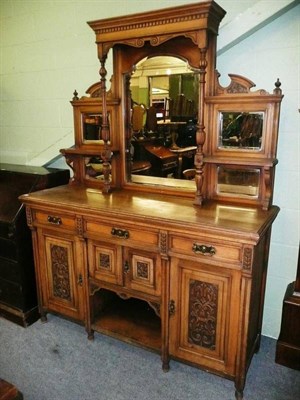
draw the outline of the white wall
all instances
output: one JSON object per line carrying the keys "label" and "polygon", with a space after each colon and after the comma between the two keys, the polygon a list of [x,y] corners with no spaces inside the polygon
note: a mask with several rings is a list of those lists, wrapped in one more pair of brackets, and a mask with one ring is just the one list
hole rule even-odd
{"label": "white wall", "polygon": [[[191,0],[93,0],[0,0],[1,49],[0,68],[1,77],[0,156],[0,162],[36,165],[43,165],[59,154],[59,149],[71,146],[73,142],[73,116],[70,101],[76,88],[81,97],[89,86],[100,79],[94,33],[86,23],[86,21],[160,8],[196,2]],[[282,89],[285,96],[282,106],[278,152],[279,163],[275,187],[275,203],[281,207],[281,212],[274,225],[272,238],[263,330],[264,335],[277,337],[279,332],[283,297],[287,284],[295,279],[299,234],[299,106],[299,10],[298,6],[243,41],[220,56],[217,61],[218,69],[222,75],[222,83],[226,84],[226,77],[229,72],[244,75],[256,83],[257,87],[272,91],[278,76],[282,82]],[[228,12],[222,26],[259,0],[218,0],[219,4]],[[278,0],[269,0],[270,7]]]}

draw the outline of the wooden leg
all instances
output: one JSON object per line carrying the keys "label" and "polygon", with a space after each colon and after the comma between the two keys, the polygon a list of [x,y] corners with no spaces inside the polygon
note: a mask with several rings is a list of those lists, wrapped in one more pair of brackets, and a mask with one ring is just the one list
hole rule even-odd
{"label": "wooden leg", "polygon": [[88,340],[93,341],[94,339],[94,330],[89,330],[91,331],[87,331],[88,335]]}
{"label": "wooden leg", "polygon": [[236,400],[243,400],[243,390],[239,391],[240,390],[235,390],[235,396]]}
{"label": "wooden leg", "polygon": [[163,359],[162,368],[163,372],[168,372],[170,368],[169,364],[169,360],[164,361]]}
{"label": "wooden leg", "polygon": [[40,318],[40,319],[42,323],[46,323],[48,322],[47,315],[42,309],[40,312],[41,317]]}

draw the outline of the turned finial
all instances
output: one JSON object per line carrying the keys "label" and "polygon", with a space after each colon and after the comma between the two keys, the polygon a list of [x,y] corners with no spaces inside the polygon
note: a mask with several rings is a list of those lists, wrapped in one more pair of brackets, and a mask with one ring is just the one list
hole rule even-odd
{"label": "turned finial", "polygon": [[275,83],[275,89],[273,91],[274,95],[275,94],[281,95],[282,91],[280,88],[281,84],[281,81],[280,83],[279,78],[277,78],[277,81]]}
{"label": "turned finial", "polygon": [[75,91],[73,93],[73,101],[78,100],[79,100],[78,93],[75,88]]}

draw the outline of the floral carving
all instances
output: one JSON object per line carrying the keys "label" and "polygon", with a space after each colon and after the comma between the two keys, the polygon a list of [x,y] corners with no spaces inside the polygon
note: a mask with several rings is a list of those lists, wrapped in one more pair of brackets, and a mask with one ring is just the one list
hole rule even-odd
{"label": "floral carving", "polygon": [[144,262],[137,261],[137,276],[143,278],[148,279],[149,266],[148,263]]}
{"label": "floral carving", "polygon": [[108,269],[109,271],[111,263],[110,262],[110,258],[109,254],[101,253],[100,252],[99,259],[99,267],[101,268]]}
{"label": "floral carving", "polygon": [[71,301],[71,297],[70,278],[69,273],[68,252],[66,247],[55,245],[51,245],[51,258],[52,266],[53,288],[53,292],[54,296],[66,300]]}
{"label": "floral carving", "polygon": [[193,280],[191,279],[189,287],[189,308],[188,339],[189,343],[195,344],[202,347],[214,350],[216,345],[217,312],[218,304],[218,286],[210,283]]}

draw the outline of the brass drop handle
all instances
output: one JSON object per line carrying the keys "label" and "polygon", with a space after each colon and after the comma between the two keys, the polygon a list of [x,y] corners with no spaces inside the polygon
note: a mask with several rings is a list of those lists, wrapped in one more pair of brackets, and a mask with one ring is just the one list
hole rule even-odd
{"label": "brass drop handle", "polygon": [[209,246],[201,244],[194,243],[192,247],[192,251],[196,254],[208,255],[212,256],[216,253],[216,249],[212,246]]}
{"label": "brass drop handle", "polygon": [[62,223],[62,221],[60,217],[51,216],[49,215],[47,219],[49,223],[51,223],[57,225],[61,225]]}
{"label": "brass drop handle", "polygon": [[127,239],[129,238],[129,232],[126,230],[121,229],[117,228],[112,228],[111,233],[112,236],[115,236],[120,238]]}
{"label": "brass drop handle", "polygon": [[129,262],[127,261],[125,261],[124,268],[124,273],[128,274],[126,273],[128,273],[130,269]]}
{"label": "brass drop handle", "polygon": [[169,316],[173,316],[175,313],[176,308],[175,307],[175,302],[174,300],[170,300],[169,305]]}
{"label": "brass drop handle", "polygon": [[83,278],[81,274],[79,274],[77,282],[79,286],[82,286],[83,284]]}

